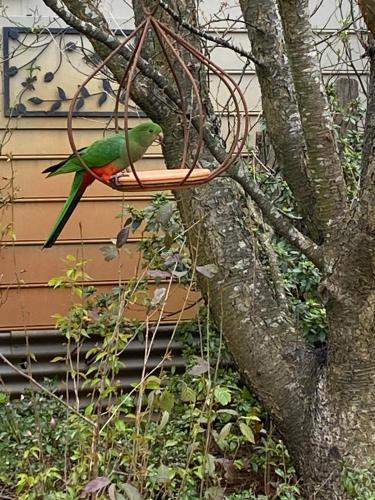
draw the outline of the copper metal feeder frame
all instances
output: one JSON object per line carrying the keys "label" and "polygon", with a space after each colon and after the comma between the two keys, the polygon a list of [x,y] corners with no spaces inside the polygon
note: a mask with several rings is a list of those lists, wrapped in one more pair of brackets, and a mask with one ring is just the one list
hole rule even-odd
{"label": "copper metal feeder frame", "polygon": [[[150,190],[155,191],[187,188],[206,183],[225,172],[239,157],[246,143],[249,130],[249,120],[246,100],[237,83],[221,68],[206,57],[182,37],[154,17],[159,4],[150,13],[141,1],[145,17],[142,23],[111,52],[108,56],[85,80],[76,92],[70,104],[67,123],[68,137],[73,152],[80,160],[82,164],[92,175],[112,188],[121,191],[137,191]],[[124,94],[124,133],[127,146],[129,142],[128,127],[129,103],[132,85],[141,52],[150,30],[154,31],[158,39],[171,72],[179,95],[181,106],[181,122],[184,138],[184,145],[180,168],[146,171],[138,172],[130,158],[129,171],[117,175],[113,182],[104,182],[101,178],[91,171],[82,158],[75,143],[72,125],[75,107],[81,91],[105,66],[119,51],[133,41],[137,40],[118,89],[114,108],[115,132],[119,131],[118,120],[120,96]],[[227,103],[232,102],[234,107],[232,135],[231,143],[228,147],[224,160],[212,170],[200,167],[199,160],[204,144],[205,113],[198,82],[193,75],[179,53],[178,47],[185,49],[202,65],[219,78],[228,91],[230,96]],[[180,83],[174,67],[176,60],[190,82],[193,95],[189,100],[194,100],[198,113],[198,120],[192,125],[186,107],[186,103]],[[187,160],[190,137],[189,130],[191,126],[195,127],[196,139],[196,148],[192,159],[189,164]],[[239,111],[241,102],[243,111]]]}

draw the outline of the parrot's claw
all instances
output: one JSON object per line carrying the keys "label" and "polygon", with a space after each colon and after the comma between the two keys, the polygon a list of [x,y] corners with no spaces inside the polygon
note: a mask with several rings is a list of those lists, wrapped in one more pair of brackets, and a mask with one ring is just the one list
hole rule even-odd
{"label": "parrot's claw", "polygon": [[120,179],[121,179],[126,175],[126,171],[122,171],[112,176],[111,179],[112,183],[116,186],[120,186],[121,184]]}

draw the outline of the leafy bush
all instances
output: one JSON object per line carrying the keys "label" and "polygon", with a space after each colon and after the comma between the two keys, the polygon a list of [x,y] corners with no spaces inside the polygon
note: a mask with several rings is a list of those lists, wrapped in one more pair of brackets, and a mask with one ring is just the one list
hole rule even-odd
{"label": "leafy bush", "polygon": [[[222,498],[255,498],[265,487],[270,495],[279,498],[298,498],[299,491],[288,455],[283,445],[272,436],[265,416],[256,400],[243,385],[218,332],[211,327],[203,311],[198,322],[183,325],[176,334],[183,344],[187,368],[183,375],[164,369],[147,377],[130,394],[121,394],[117,385],[103,382],[103,378],[110,381],[118,369],[113,357],[113,347],[103,325],[112,325],[107,315],[99,324],[102,334],[102,341],[92,353],[94,369],[88,374],[82,374],[85,384],[89,381],[96,396],[95,401],[84,408],[83,417],[69,411],[46,393],[28,391],[19,401],[11,401],[3,394],[0,401],[0,455],[7,458],[0,462],[0,480],[3,491],[20,499],[61,498],[73,499],[92,490],[100,493],[99,498],[120,498],[171,499]],[[58,318],[65,338],[81,342],[75,330],[64,329],[77,315],[77,305],[66,318]],[[92,325],[78,314],[85,337],[90,337]],[[108,304],[108,296],[97,296],[94,302],[96,309]],[[118,338],[121,345],[123,333],[135,326],[123,324]],[[103,370],[103,363],[110,367],[107,373],[99,379],[98,370]],[[53,383],[46,386],[53,391]],[[91,315],[88,307],[84,312]]]}

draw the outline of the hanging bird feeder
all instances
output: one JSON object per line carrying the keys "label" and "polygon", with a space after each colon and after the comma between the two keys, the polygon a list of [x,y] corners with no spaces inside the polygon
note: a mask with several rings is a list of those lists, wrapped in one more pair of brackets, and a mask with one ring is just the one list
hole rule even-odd
{"label": "hanging bird feeder", "polygon": [[[142,50],[150,36],[156,36],[170,71],[171,83],[176,89],[176,111],[181,118],[181,128],[183,132],[183,149],[179,168],[138,171],[130,158],[128,170],[120,173],[108,183],[112,188],[120,191],[167,190],[193,187],[208,182],[229,169],[239,157],[246,143],[249,130],[249,120],[246,102],[238,84],[223,70],[199,51],[191,44],[154,16],[158,5],[150,13],[140,0],[145,16],[144,21],[110,53],[108,57],[89,75],[75,94],[70,105],[68,117],[68,136],[73,153],[78,157],[85,168],[88,169],[80,155],[75,144],[72,129],[73,114],[82,88],[98,74],[123,48],[128,47],[132,52],[117,92],[114,111],[115,131],[119,131],[119,114],[120,100],[124,101],[123,121],[126,144],[129,145],[128,130],[129,103],[131,96],[131,90],[140,65]],[[190,68],[197,65],[205,68],[208,74],[215,75],[229,96],[223,108],[228,122],[228,129],[225,140],[225,157],[212,169],[203,168],[199,159],[203,151],[206,120],[204,106],[200,92],[200,84]],[[181,55],[182,51],[189,55],[189,64],[186,63]],[[189,84],[189,99],[184,93],[183,86]],[[90,171],[99,181],[103,180]],[[194,144],[193,153],[189,147]]]}

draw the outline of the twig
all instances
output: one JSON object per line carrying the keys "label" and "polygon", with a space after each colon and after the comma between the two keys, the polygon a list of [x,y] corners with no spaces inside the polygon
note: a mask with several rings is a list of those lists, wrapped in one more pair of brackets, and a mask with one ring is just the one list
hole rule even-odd
{"label": "twig", "polygon": [[213,42],[219,45],[227,48],[252,61],[256,65],[262,66],[262,63],[258,60],[249,52],[223,38],[209,33],[205,30],[200,29],[194,26],[185,20],[175,11],[166,3],[162,0],[159,1],[160,6],[176,21],[182,26],[186,29],[192,33],[201,37],[205,39]]}

